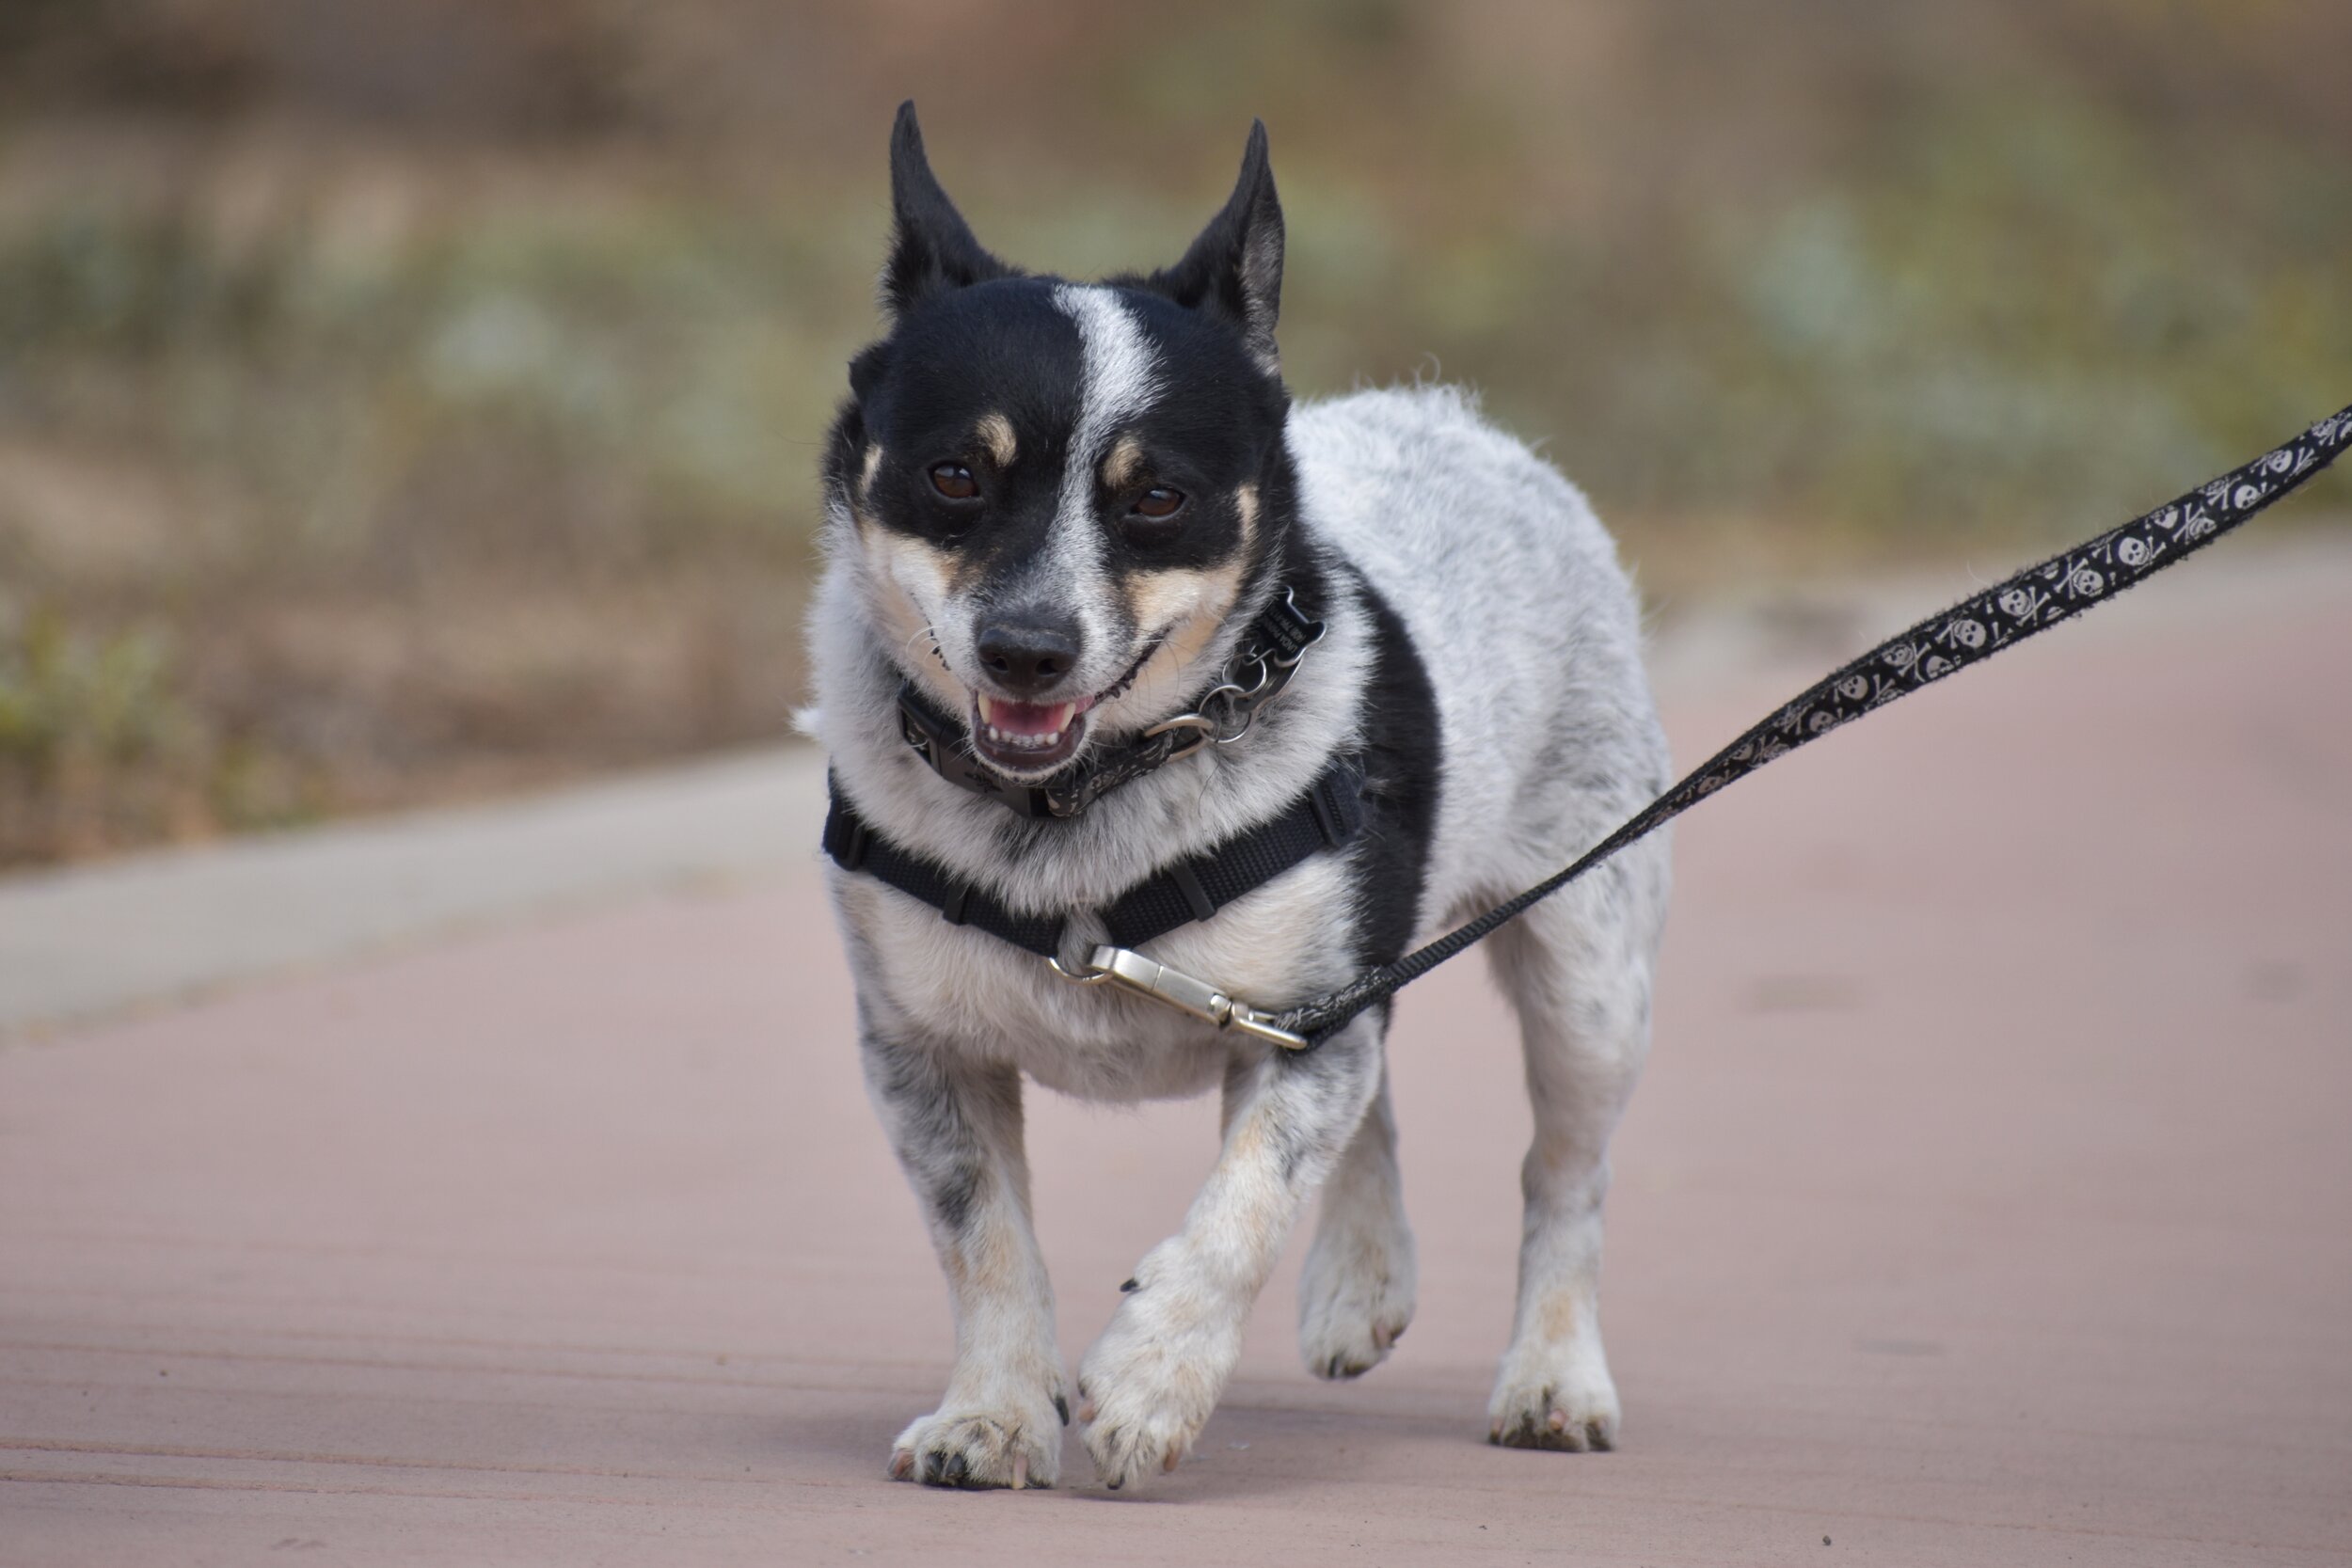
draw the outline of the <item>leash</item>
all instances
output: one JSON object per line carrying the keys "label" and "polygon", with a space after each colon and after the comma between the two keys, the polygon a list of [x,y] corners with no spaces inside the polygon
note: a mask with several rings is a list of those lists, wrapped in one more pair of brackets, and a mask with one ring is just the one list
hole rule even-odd
{"label": "leash", "polygon": [[1263,1024],[1301,1037],[1300,1050],[1311,1050],[1354,1019],[1701,800],[1819,736],[2101,604],[2232,531],[2327,467],[2352,440],[2352,407],[2346,407],[2280,447],[2141,516],[2052,557],[1919,622],[1835,671],[1755,725],[1560,872],[1415,951],[1296,1006],[1259,1015]]}
{"label": "leash", "polygon": [[[1294,1052],[1311,1051],[1355,1018],[1705,799],[1812,739],[2093,608],[2227,534],[2302,484],[2352,443],[2352,406],[2283,445],[2140,517],[2045,560],[1908,628],[1825,676],[1716,753],[1561,871],[1421,948],[1287,1010],[1260,1008],[1133,949],[1152,937],[1200,918],[1317,852],[1343,846],[1360,827],[1361,775],[1346,758],[1273,823],[1153,877],[1112,905],[1109,943],[1095,946],[1083,968],[1065,968],[1057,953],[1064,923],[1008,909],[946,870],[874,834],[835,787],[823,848],[846,871],[866,873],[938,910],[949,924],[969,925],[1043,958],[1056,974],[1075,985],[1111,985]],[[1287,594],[1261,614],[1221,682],[1188,713],[1159,725],[1117,763],[1063,789],[1012,791],[961,753],[953,721],[902,697],[902,736],[940,776],[1030,817],[1073,816],[1101,794],[1163,764],[1242,737],[1256,709],[1278,694],[1321,630]]]}

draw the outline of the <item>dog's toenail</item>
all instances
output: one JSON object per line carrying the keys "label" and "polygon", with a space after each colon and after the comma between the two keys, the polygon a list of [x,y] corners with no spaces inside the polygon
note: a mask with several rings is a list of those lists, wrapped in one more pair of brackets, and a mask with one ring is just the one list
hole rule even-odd
{"label": "dog's toenail", "polygon": [[1172,1473],[1178,1466],[1181,1460],[1181,1452],[1177,1450],[1172,1450],[1168,1453],[1163,1463],[1163,1473]]}
{"label": "dog's toenail", "polygon": [[1071,1421],[1071,1412],[1065,1396],[1057,1393],[1054,1397],[1053,1402],[1057,1410],[1062,1426],[1067,1427]]}
{"label": "dog's toenail", "polygon": [[1557,1432],[1565,1431],[1567,1423],[1565,1413],[1555,1410],[1549,1414],[1548,1423],[1552,1431]]}
{"label": "dog's toenail", "polygon": [[946,1478],[949,1483],[961,1486],[969,1477],[969,1466],[966,1457],[960,1452],[950,1457],[946,1468]]}
{"label": "dog's toenail", "polygon": [[1130,1277],[1120,1285],[1120,1293],[1131,1293],[1139,1288],[1139,1281],[1134,1277]]}

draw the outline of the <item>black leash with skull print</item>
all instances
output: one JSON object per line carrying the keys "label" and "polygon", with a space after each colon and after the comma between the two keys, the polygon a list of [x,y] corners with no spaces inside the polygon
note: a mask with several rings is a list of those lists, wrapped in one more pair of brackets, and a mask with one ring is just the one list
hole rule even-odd
{"label": "black leash with skull print", "polygon": [[1562,871],[1396,961],[1369,971],[1348,985],[1295,1006],[1260,1015],[1264,1022],[1303,1038],[1310,1050],[1352,1020],[1692,806],[1786,753],[1865,714],[1989,657],[2109,599],[2227,534],[2319,472],[2352,442],[2352,408],[2345,408],[2274,451],[2141,516],[2035,564],[1895,636],[1832,673],[1733,741]]}

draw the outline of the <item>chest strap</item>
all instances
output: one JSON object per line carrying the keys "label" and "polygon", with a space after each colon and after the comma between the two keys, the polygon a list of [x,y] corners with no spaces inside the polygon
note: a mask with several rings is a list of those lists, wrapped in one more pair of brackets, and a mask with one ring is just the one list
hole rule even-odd
{"label": "chest strap", "polygon": [[[1102,911],[1111,944],[1133,948],[1190,922],[1203,920],[1317,853],[1349,844],[1362,829],[1364,775],[1359,760],[1340,760],[1280,815],[1203,853],[1174,863],[1126,891]],[[939,863],[891,843],[869,828],[834,781],[821,847],[843,870],[867,874],[937,910],[948,924],[969,927],[1048,958],[1058,953],[1065,917],[1019,913]]]}

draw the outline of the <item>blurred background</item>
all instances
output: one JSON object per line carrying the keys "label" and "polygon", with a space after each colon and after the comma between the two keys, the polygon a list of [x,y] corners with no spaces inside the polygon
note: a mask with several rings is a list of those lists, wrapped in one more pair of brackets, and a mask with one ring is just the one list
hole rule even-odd
{"label": "blurred background", "polygon": [[[2209,0],[1567,4],[1366,0],[1130,8],[977,0],[773,5],[737,0],[0,0],[0,867],[489,793],[781,736],[803,675],[798,623],[814,566],[814,456],[850,353],[866,339],[888,202],[882,148],[897,101],[918,99],[936,166],[987,244],[1028,267],[1079,275],[1169,261],[1227,192],[1250,116],[1267,119],[1291,229],[1282,335],[1288,376],[1302,396],[1430,373],[1468,381],[1593,493],[1661,613],[1756,582],[1963,557],[1981,573],[2168,498],[2352,397],[2352,5]],[[2342,528],[2347,487],[2333,475],[2271,530]]]}

